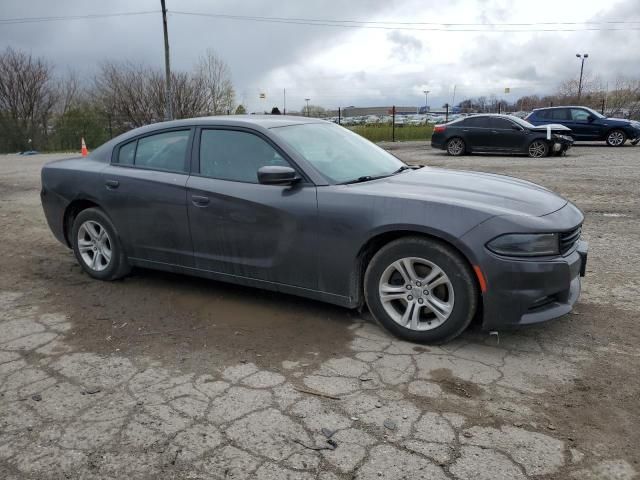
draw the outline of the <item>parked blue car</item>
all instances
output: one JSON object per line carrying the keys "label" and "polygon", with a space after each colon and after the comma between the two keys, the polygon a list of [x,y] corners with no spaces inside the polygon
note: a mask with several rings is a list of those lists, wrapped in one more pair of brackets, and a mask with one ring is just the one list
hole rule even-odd
{"label": "parked blue car", "polygon": [[634,146],[640,141],[640,122],[623,119],[609,118],[587,107],[575,106],[562,106],[536,109],[526,117],[527,121],[535,125],[556,124],[564,125],[572,130],[572,135],[575,141],[605,141],[609,146],[620,147],[629,139]]}

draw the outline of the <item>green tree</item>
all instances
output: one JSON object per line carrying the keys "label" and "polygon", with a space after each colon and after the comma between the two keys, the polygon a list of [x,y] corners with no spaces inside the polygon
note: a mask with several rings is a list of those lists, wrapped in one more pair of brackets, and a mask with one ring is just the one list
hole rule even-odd
{"label": "green tree", "polygon": [[235,114],[241,115],[239,114],[246,114],[246,108],[241,104],[239,104],[235,111]]}

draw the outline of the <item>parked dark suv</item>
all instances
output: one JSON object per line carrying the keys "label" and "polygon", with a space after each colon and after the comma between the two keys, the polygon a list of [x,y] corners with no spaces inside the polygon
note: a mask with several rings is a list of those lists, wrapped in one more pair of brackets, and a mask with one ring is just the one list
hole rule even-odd
{"label": "parked dark suv", "polygon": [[573,106],[562,106],[536,109],[526,117],[527,121],[535,125],[560,124],[568,127],[573,131],[572,135],[576,141],[606,141],[609,146],[622,146],[628,138],[634,146],[640,141],[640,122],[621,119],[609,118],[587,107]]}

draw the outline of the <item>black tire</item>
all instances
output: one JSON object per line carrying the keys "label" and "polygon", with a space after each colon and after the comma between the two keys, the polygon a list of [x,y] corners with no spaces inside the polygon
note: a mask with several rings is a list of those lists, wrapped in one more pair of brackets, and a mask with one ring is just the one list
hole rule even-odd
{"label": "black tire", "polygon": [[[109,281],[118,279],[128,274],[130,270],[130,267],[120,241],[117,231],[108,217],[103,211],[98,208],[89,208],[80,212],[73,221],[71,236],[71,242],[76,259],[85,272],[92,277],[101,280]],[[110,259],[107,263],[105,255],[98,258],[104,261],[104,265],[100,265],[99,270],[91,267],[83,257],[81,251],[79,235],[80,230],[87,222],[92,222],[100,227],[99,232],[103,229],[106,231],[106,239],[111,255]],[[86,230],[83,229],[85,241],[93,242],[93,240]],[[91,249],[95,258],[97,248],[87,249],[88,255],[91,255]]]}
{"label": "black tire", "polygon": [[531,142],[527,149],[528,156],[532,158],[543,158],[549,156],[549,146],[546,141],[538,139]]}
{"label": "black tire", "polygon": [[[383,247],[373,256],[366,270],[364,281],[364,293],[367,304],[372,314],[384,327],[395,335],[408,341],[433,344],[444,343],[458,336],[468,327],[474,316],[478,303],[479,293],[477,283],[470,267],[465,259],[456,251],[440,241],[419,237],[406,237],[391,242]],[[397,261],[409,257],[415,257],[429,261],[438,266],[447,276],[452,286],[454,295],[453,307],[447,319],[434,328],[427,330],[414,330],[400,324],[387,312],[380,297],[379,290],[380,283],[387,268]]]}
{"label": "black tire", "polygon": [[461,156],[465,154],[466,150],[466,145],[463,139],[459,137],[453,137],[447,141],[446,148],[447,153],[452,156]]}
{"label": "black tire", "polygon": [[627,139],[627,136],[624,131],[618,129],[614,129],[607,133],[606,142],[608,146],[614,147],[618,147],[623,146]]}

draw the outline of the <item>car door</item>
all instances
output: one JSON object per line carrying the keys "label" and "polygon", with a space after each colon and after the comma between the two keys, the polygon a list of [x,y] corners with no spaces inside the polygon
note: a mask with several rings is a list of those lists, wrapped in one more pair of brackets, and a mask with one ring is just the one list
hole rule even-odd
{"label": "car door", "polygon": [[168,264],[191,266],[193,262],[193,254],[189,231],[186,200],[186,185],[188,177],[189,156],[193,133],[192,128],[169,130],[138,137],[114,148],[112,163],[102,171],[104,185],[103,206],[118,231],[128,256],[137,259]]}
{"label": "car door", "polygon": [[575,134],[575,139],[586,140],[599,140],[602,136],[602,126],[598,120],[587,110],[580,108],[571,108],[571,125],[568,125]]}
{"label": "car door", "polygon": [[[189,218],[196,268],[247,280],[251,279],[317,290],[316,239],[314,231],[317,220],[317,207],[316,188],[273,142],[261,133],[248,129],[219,127],[221,128],[202,128],[197,134],[192,165],[192,175],[187,182]],[[267,165],[281,165],[295,167],[302,178],[298,183],[288,186],[258,184],[257,169]]]}
{"label": "car door", "polygon": [[497,117],[491,117],[490,120],[491,134],[491,149],[497,151],[519,151],[523,149],[526,135],[524,129],[508,119]]}
{"label": "car door", "polygon": [[492,135],[490,124],[490,117],[486,116],[478,116],[465,119],[462,126],[462,134],[468,149],[469,147],[475,151],[486,151],[491,149]]}

